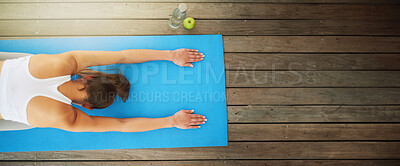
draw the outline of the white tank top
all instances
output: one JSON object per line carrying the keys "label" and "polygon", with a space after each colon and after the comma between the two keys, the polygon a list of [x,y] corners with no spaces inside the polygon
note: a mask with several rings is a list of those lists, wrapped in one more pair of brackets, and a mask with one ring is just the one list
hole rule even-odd
{"label": "white tank top", "polygon": [[58,87],[64,83],[71,80],[70,75],[63,76],[50,78],[46,79],[39,79],[32,76],[29,70],[28,66],[31,56],[21,57],[21,58],[6,60],[3,64],[0,77],[0,112],[2,117],[6,120],[10,120],[22,123],[29,125],[27,118],[27,106],[31,99],[37,96],[42,96],[46,97],[71,105],[71,100],[58,91]]}

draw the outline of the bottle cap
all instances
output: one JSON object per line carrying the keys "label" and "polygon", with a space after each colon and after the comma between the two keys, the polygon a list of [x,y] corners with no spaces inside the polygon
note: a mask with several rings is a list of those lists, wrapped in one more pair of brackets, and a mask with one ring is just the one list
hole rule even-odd
{"label": "bottle cap", "polygon": [[180,12],[186,12],[187,10],[188,9],[186,4],[184,3],[180,3],[178,8]]}

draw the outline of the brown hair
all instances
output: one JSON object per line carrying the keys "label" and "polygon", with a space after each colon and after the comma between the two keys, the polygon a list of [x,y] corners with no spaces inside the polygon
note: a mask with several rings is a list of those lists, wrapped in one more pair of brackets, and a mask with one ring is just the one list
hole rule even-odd
{"label": "brown hair", "polygon": [[128,99],[130,87],[130,83],[123,74],[119,73],[120,74],[108,74],[103,72],[97,71],[90,69],[85,69],[78,73],[79,77],[92,76],[94,79],[88,79],[87,82],[86,90],[88,94],[88,98],[86,100],[93,108],[98,109],[106,108],[114,102],[116,95],[120,96],[124,103]]}

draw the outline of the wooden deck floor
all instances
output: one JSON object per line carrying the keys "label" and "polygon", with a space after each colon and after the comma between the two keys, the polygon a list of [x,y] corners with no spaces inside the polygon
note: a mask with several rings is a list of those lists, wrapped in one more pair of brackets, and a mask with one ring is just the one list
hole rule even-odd
{"label": "wooden deck floor", "polygon": [[400,165],[400,0],[383,0],[376,2],[372,0],[220,0],[184,0],[188,5],[188,15],[198,19],[197,26],[193,31],[184,30],[172,31],[167,29],[167,20],[173,8],[177,6],[176,0],[45,0],[41,1],[37,0],[2,0],[0,4],[0,39],[45,38],[77,36],[169,35],[174,34],[223,34],[225,54],[228,108],[229,147],[150,149],[81,151],[12,153],[0,153],[0,165],[99,165],[103,164],[134,165]]}

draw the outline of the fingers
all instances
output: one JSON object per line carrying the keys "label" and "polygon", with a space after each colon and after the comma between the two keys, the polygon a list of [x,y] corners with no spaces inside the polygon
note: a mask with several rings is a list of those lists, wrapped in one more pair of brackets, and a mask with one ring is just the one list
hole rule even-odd
{"label": "fingers", "polygon": [[202,54],[192,54],[194,55],[189,55],[189,58],[192,59],[199,59],[204,58],[204,55]]}
{"label": "fingers", "polygon": [[199,51],[195,49],[181,49],[187,51],[189,55],[204,55],[201,53],[199,53]]}
{"label": "fingers", "polygon": [[[181,110],[179,111],[187,114],[183,115],[183,121],[181,121],[181,125],[177,127],[183,129],[191,129],[200,128],[199,124],[200,125],[205,124],[205,122],[208,120],[205,117],[205,116],[197,114],[191,114],[194,113],[194,110]],[[179,114],[177,115],[181,115],[183,114]]]}
{"label": "fingers", "polygon": [[192,118],[190,123],[189,124],[190,126],[194,126],[204,124],[206,123],[204,122],[208,120],[204,118]]}
{"label": "fingers", "polygon": [[206,116],[195,114],[191,114],[190,117],[192,122],[201,121],[206,121],[208,120],[204,117]]}
{"label": "fingers", "polygon": [[191,118],[191,122],[204,122],[208,120],[204,118]]}
{"label": "fingers", "polygon": [[198,59],[203,58],[206,56],[204,54],[200,53],[189,53],[188,57],[191,59]]}
{"label": "fingers", "polygon": [[190,63],[186,63],[182,66],[191,67],[192,67],[194,66]]}
{"label": "fingers", "polygon": [[190,114],[191,118],[205,118],[205,116],[196,114],[192,114],[191,116]]}
{"label": "fingers", "polygon": [[197,62],[203,60],[203,58],[199,58],[201,59],[189,59],[189,62]]}
{"label": "fingers", "polygon": [[182,110],[183,112],[191,114],[195,111],[193,110]]}
{"label": "fingers", "polygon": [[193,52],[198,52],[198,50],[194,49],[185,49],[186,51]]}
{"label": "fingers", "polygon": [[208,120],[206,119],[205,118],[205,117],[201,115],[192,114],[191,116],[190,114],[191,118],[189,124],[192,125],[197,125],[206,124],[204,123]]}
{"label": "fingers", "polygon": [[197,125],[204,124],[206,122],[191,122],[190,125]]}
{"label": "fingers", "polygon": [[[198,50],[190,49],[185,49],[186,51],[190,51],[188,52],[187,53],[188,56],[186,60],[188,62],[197,62],[203,60],[204,56],[203,53],[199,53]],[[182,66],[192,67],[194,66],[190,64],[186,64]]]}
{"label": "fingers", "polygon": [[205,55],[200,54],[196,54],[194,55],[190,55],[189,58],[189,62],[195,62],[203,60],[204,56]]}
{"label": "fingers", "polygon": [[187,129],[191,129],[200,128],[200,126],[187,126]]}
{"label": "fingers", "polygon": [[203,53],[195,52],[188,52],[189,55],[203,55]]}

